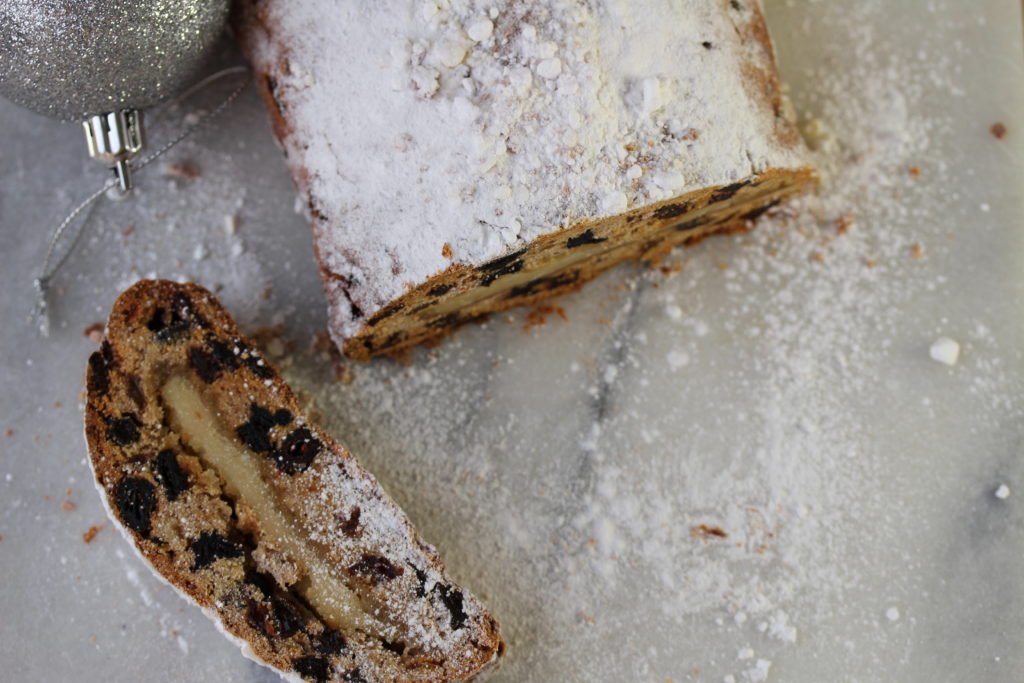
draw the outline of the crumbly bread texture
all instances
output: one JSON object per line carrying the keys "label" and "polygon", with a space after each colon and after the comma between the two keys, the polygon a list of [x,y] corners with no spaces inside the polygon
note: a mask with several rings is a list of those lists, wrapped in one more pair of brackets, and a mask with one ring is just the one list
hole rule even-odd
{"label": "crumbly bread texture", "polygon": [[772,48],[759,0],[384,0],[372,3],[337,3],[330,0],[244,0],[236,25],[313,225],[317,255],[329,303],[332,335],[347,355],[361,359],[420,343],[488,313],[566,292],[626,259],[655,258],[672,247],[723,229],[741,228],[786,197],[815,185],[802,143],[782,98]]}
{"label": "crumbly bread texture", "polygon": [[109,318],[106,339],[88,362],[85,427],[94,475],[110,514],[155,572],[200,606],[251,657],[278,670],[289,680],[362,682],[391,681],[464,681],[497,662],[503,649],[497,623],[472,596],[450,580],[435,549],[421,540],[396,504],[342,446],[302,416],[296,397],[210,293],[197,285],[143,280],[120,295]]}

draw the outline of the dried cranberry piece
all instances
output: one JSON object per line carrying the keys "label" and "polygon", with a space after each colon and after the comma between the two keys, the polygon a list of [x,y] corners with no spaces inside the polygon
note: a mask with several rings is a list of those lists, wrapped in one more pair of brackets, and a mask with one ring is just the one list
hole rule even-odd
{"label": "dried cranberry piece", "polygon": [[151,517],[156,508],[157,500],[154,485],[144,478],[130,477],[121,480],[115,488],[114,493],[115,502],[122,521],[127,527],[137,532],[144,538],[148,538],[151,531]]}

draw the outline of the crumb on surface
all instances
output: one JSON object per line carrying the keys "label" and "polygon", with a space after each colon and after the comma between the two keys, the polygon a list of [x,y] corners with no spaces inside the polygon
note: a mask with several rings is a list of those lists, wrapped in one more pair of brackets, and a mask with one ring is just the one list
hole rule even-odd
{"label": "crumb on surface", "polygon": [[171,178],[186,180],[192,180],[200,176],[201,172],[200,168],[196,162],[191,160],[180,160],[168,163],[164,167],[164,175]]}
{"label": "crumb on surface", "polygon": [[960,346],[958,342],[948,337],[940,337],[934,341],[929,350],[930,356],[933,360],[948,366],[953,366],[957,364],[960,351]]}
{"label": "crumb on surface", "polygon": [[535,327],[543,325],[547,322],[547,319],[550,315],[555,314],[564,321],[568,319],[564,309],[556,305],[543,304],[535,307],[528,313],[523,327],[524,331],[528,331]]}
{"label": "crumb on surface", "polygon": [[452,258],[453,254],[452,249],[449,243],[445,242],[442,247],[442,251],[441,252],[443,257],[448,259]]}
{"label": "crumb on surface", "polygon": [[704,523],[691,527],[690,534],[692,538],[707,539],[713,538],[724,539],[728,538],[728,533],[718,526],[711,526]]}
{"label": "crumb on surface", "polygon": [[104,322],[97,321],[84,328],[83,332],[83,336],[87,338],[91,341],[98,344],[102,342],[104,331]]}
{"label": "crumb on surface", "polygon": [[1001,122],[995,122],[990,128],[990,132],[992,136],[999,140],[1001,140],[1005,138],[1008,132],[1006,125]]}
{"label": "crumb on surface", "polygon": [[83,533],[82,537],[85,544],[90,544],[101,530],[104,525],[92,525],[87,531]]}
{"label": "crumb on surface", "polygon": [[1009,497],[1011,492],[1009,487],[1005,484],[1000,484],[994,492],[995,497],[1001,500],[1005,500]]}

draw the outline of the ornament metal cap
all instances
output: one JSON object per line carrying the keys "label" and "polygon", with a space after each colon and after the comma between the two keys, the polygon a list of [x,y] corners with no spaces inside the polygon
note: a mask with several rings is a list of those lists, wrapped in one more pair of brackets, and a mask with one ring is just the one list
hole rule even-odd
{"label": "ornament metal cap", "polygon": [[90,157],[99,161],[112,168],[117,176],[122,194],[128,192],[132,187],[131,169],[128,162],[137,155],[144,145],[144,135],[141,111],[134,109],[121,109],[113,112],[92,116],[83,121],[83,126]]}

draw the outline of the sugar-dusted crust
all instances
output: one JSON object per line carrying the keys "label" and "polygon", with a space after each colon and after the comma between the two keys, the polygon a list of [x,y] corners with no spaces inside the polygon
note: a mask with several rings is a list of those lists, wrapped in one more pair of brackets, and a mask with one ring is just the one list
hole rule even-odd
{"label": "sugar-dusted crust", "polygon": [[532,0],[383,1],[339,6],[329,0],[243,0],[236,24],[282,147],[313,224],[316,253],[329,303],[332,336],[348,355],[360,359],[391,352],[443,334],[470,319],[565,292],[624,260],[644,258],[711,233],[745,225],[767,207],[816,184],[798,133],[784,105],[771,44],[759,0]]}
{"label": "sugar-dusted crust", "polygon": [[[210,293],[196,285],[142,280],[120,296],[108,320],[107,338],[88,362],[85,428],[94,473],[109,513],[155,572],[202,608],[250,656],[296,681],[463,681],[497,662],[503,649],[496,622],[475,599],[448,579],[436,550],[419,538],[404,514],[346,450],[302,416],[296,398]],[[224,473],[194,445],[200,442],[177,423],[167,386],[184,381],[210,410],[219,429],[248,460],[296,536],[303,540],[373,620],[374,627],[341,628],[317,611],[302,557],[291,553]]]}

